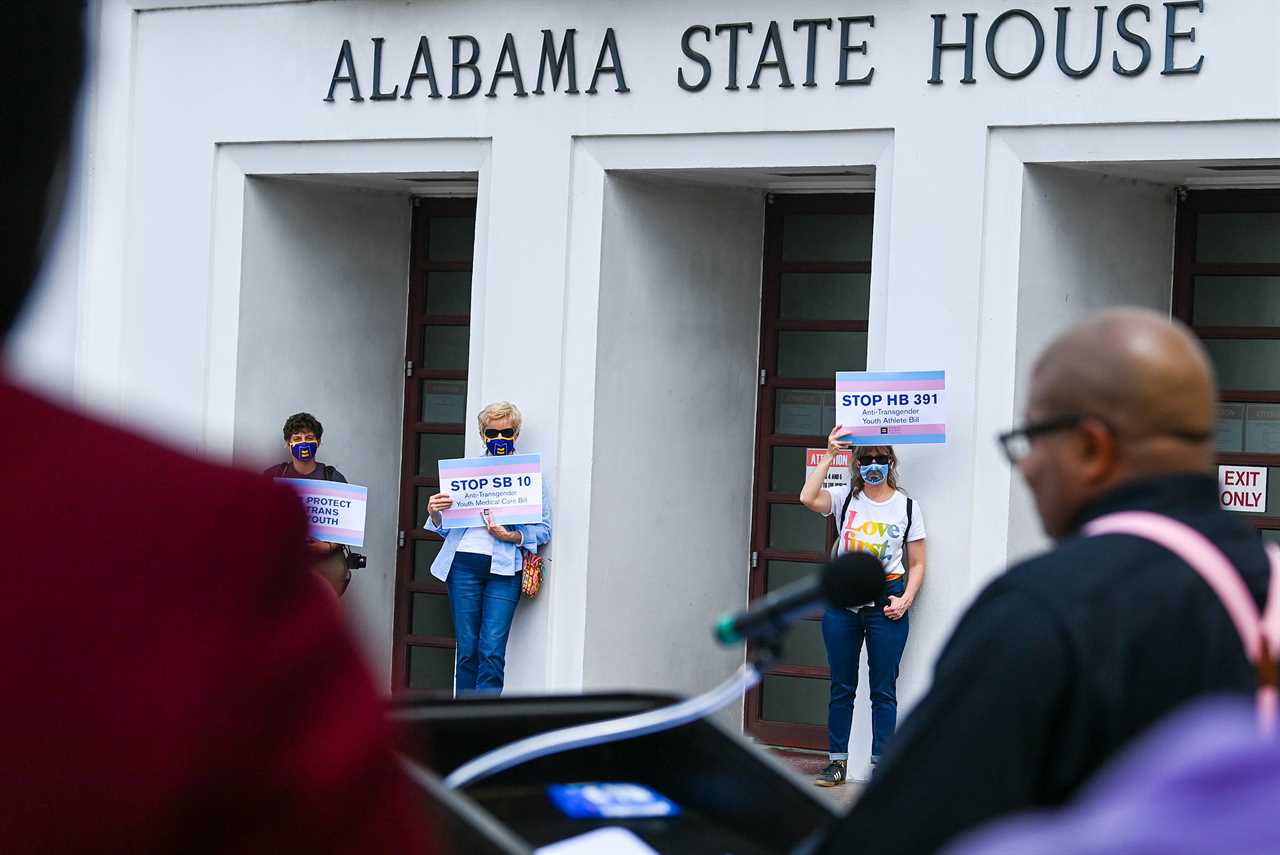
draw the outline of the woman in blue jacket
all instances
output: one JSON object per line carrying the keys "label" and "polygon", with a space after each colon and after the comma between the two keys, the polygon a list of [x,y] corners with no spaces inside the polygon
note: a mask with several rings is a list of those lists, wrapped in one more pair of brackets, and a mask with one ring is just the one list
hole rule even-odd
{"label": "woman in blue jacket", "polygon": [[[446,528],[440,513],[454,504],[447,492],[431,495],[427,507],[429,514],[425,529],[444,535],[445,541],[431,568],[432,575],[446,583],[457,643],[455,694],[474,691],[498,693],[503,689],[506,647],[513,617],[521,595],[522,549],[532,552],[550,539],[551,511],[544,479],[541,523],[505,526],[494,523],[486,512],[484,527]],[[487,455],[502,456],[513,454],[523,421],[516,405],[505,401],[487,405],[477,416]]]}

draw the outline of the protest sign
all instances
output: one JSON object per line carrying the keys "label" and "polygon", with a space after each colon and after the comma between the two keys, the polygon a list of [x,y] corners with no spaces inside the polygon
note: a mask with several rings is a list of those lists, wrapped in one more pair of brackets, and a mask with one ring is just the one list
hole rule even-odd
{"label": "protest sign", "polygon": [[439,460],[440,491],[453,499],[453,507],[441,513],[445,528],[462,528],[483,526],[482,510],[489,509],[494,522],[501,525],[537,523],[543,520],[541,454],[521,454],[489,457]]}
{"label": "protest sign", "polygon": [[317,540],[357,547],[364,546],[367,488],[362,486],[321,480],[278,478],[273,479],[288,486],[301,497],[308,520],[308,535]]}
{"label": "protest sign", "polygon": [[836,421],[848,431],[840,439],[859,445],[937,444],[946,442],[945,407],[945,371],[918,371],[914,372],[838,372],[836,376]]}
{"label": "protest sign", "polygon": [[[836,454],[824,480],[823,487],[829,489],[850,485],[850,474],[852,458],[850,451],[843,451]],[[821,462],[826,453],[826,449],[806,449],[806,479]]]}

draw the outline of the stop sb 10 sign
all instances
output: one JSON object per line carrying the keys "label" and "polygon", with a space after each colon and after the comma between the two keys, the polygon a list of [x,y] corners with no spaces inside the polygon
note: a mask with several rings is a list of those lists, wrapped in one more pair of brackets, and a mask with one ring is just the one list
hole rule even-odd
{"label": "stop sb 10 sign", "polygon": [[1267,497],[1267,467],[1234,466],[1220,465],[1218,474],[1220,507],[1225,510],[1248,513],[1266,513]]}

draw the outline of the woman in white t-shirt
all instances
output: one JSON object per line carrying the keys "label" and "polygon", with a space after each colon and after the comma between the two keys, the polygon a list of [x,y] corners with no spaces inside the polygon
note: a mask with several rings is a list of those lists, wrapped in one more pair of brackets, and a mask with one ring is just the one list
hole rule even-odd
{"label": "woman in white t-shirt", "polygon": [[863,446],[854,448],[849,487],[823,488],[835,455],[852,447],[838,439],[846,430],[838,424],[829,435],[827,454],[806,480],[799,498],[806,507],[825,516],[837,515],[837,552],[868,551],[884,564],[885,586],[875,602],[854,609],[826,609],[823,618],[823,636],[831,672],[830,702],[828,711],[829,765],[814,779],[818,786],[837,786],[847,778],[848,746],[863,638],[867,644],[872,718],[871,764],[874,768],[897,724],[896,679],[909,628],[908,613],[924,579],[926,530],[921,507],[897,487],[898,462],[892,446]]}

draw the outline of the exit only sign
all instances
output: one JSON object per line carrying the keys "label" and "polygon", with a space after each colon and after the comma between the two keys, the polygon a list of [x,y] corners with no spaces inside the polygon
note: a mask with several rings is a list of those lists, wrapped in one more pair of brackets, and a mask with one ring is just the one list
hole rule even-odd
{"label": "exit only sign", "polygon": [[1234,466],[1220,465],[1218,474],[1220,506],[1225,510],[1249,513],[1265,513],[1267,501],[1267,467]]}

